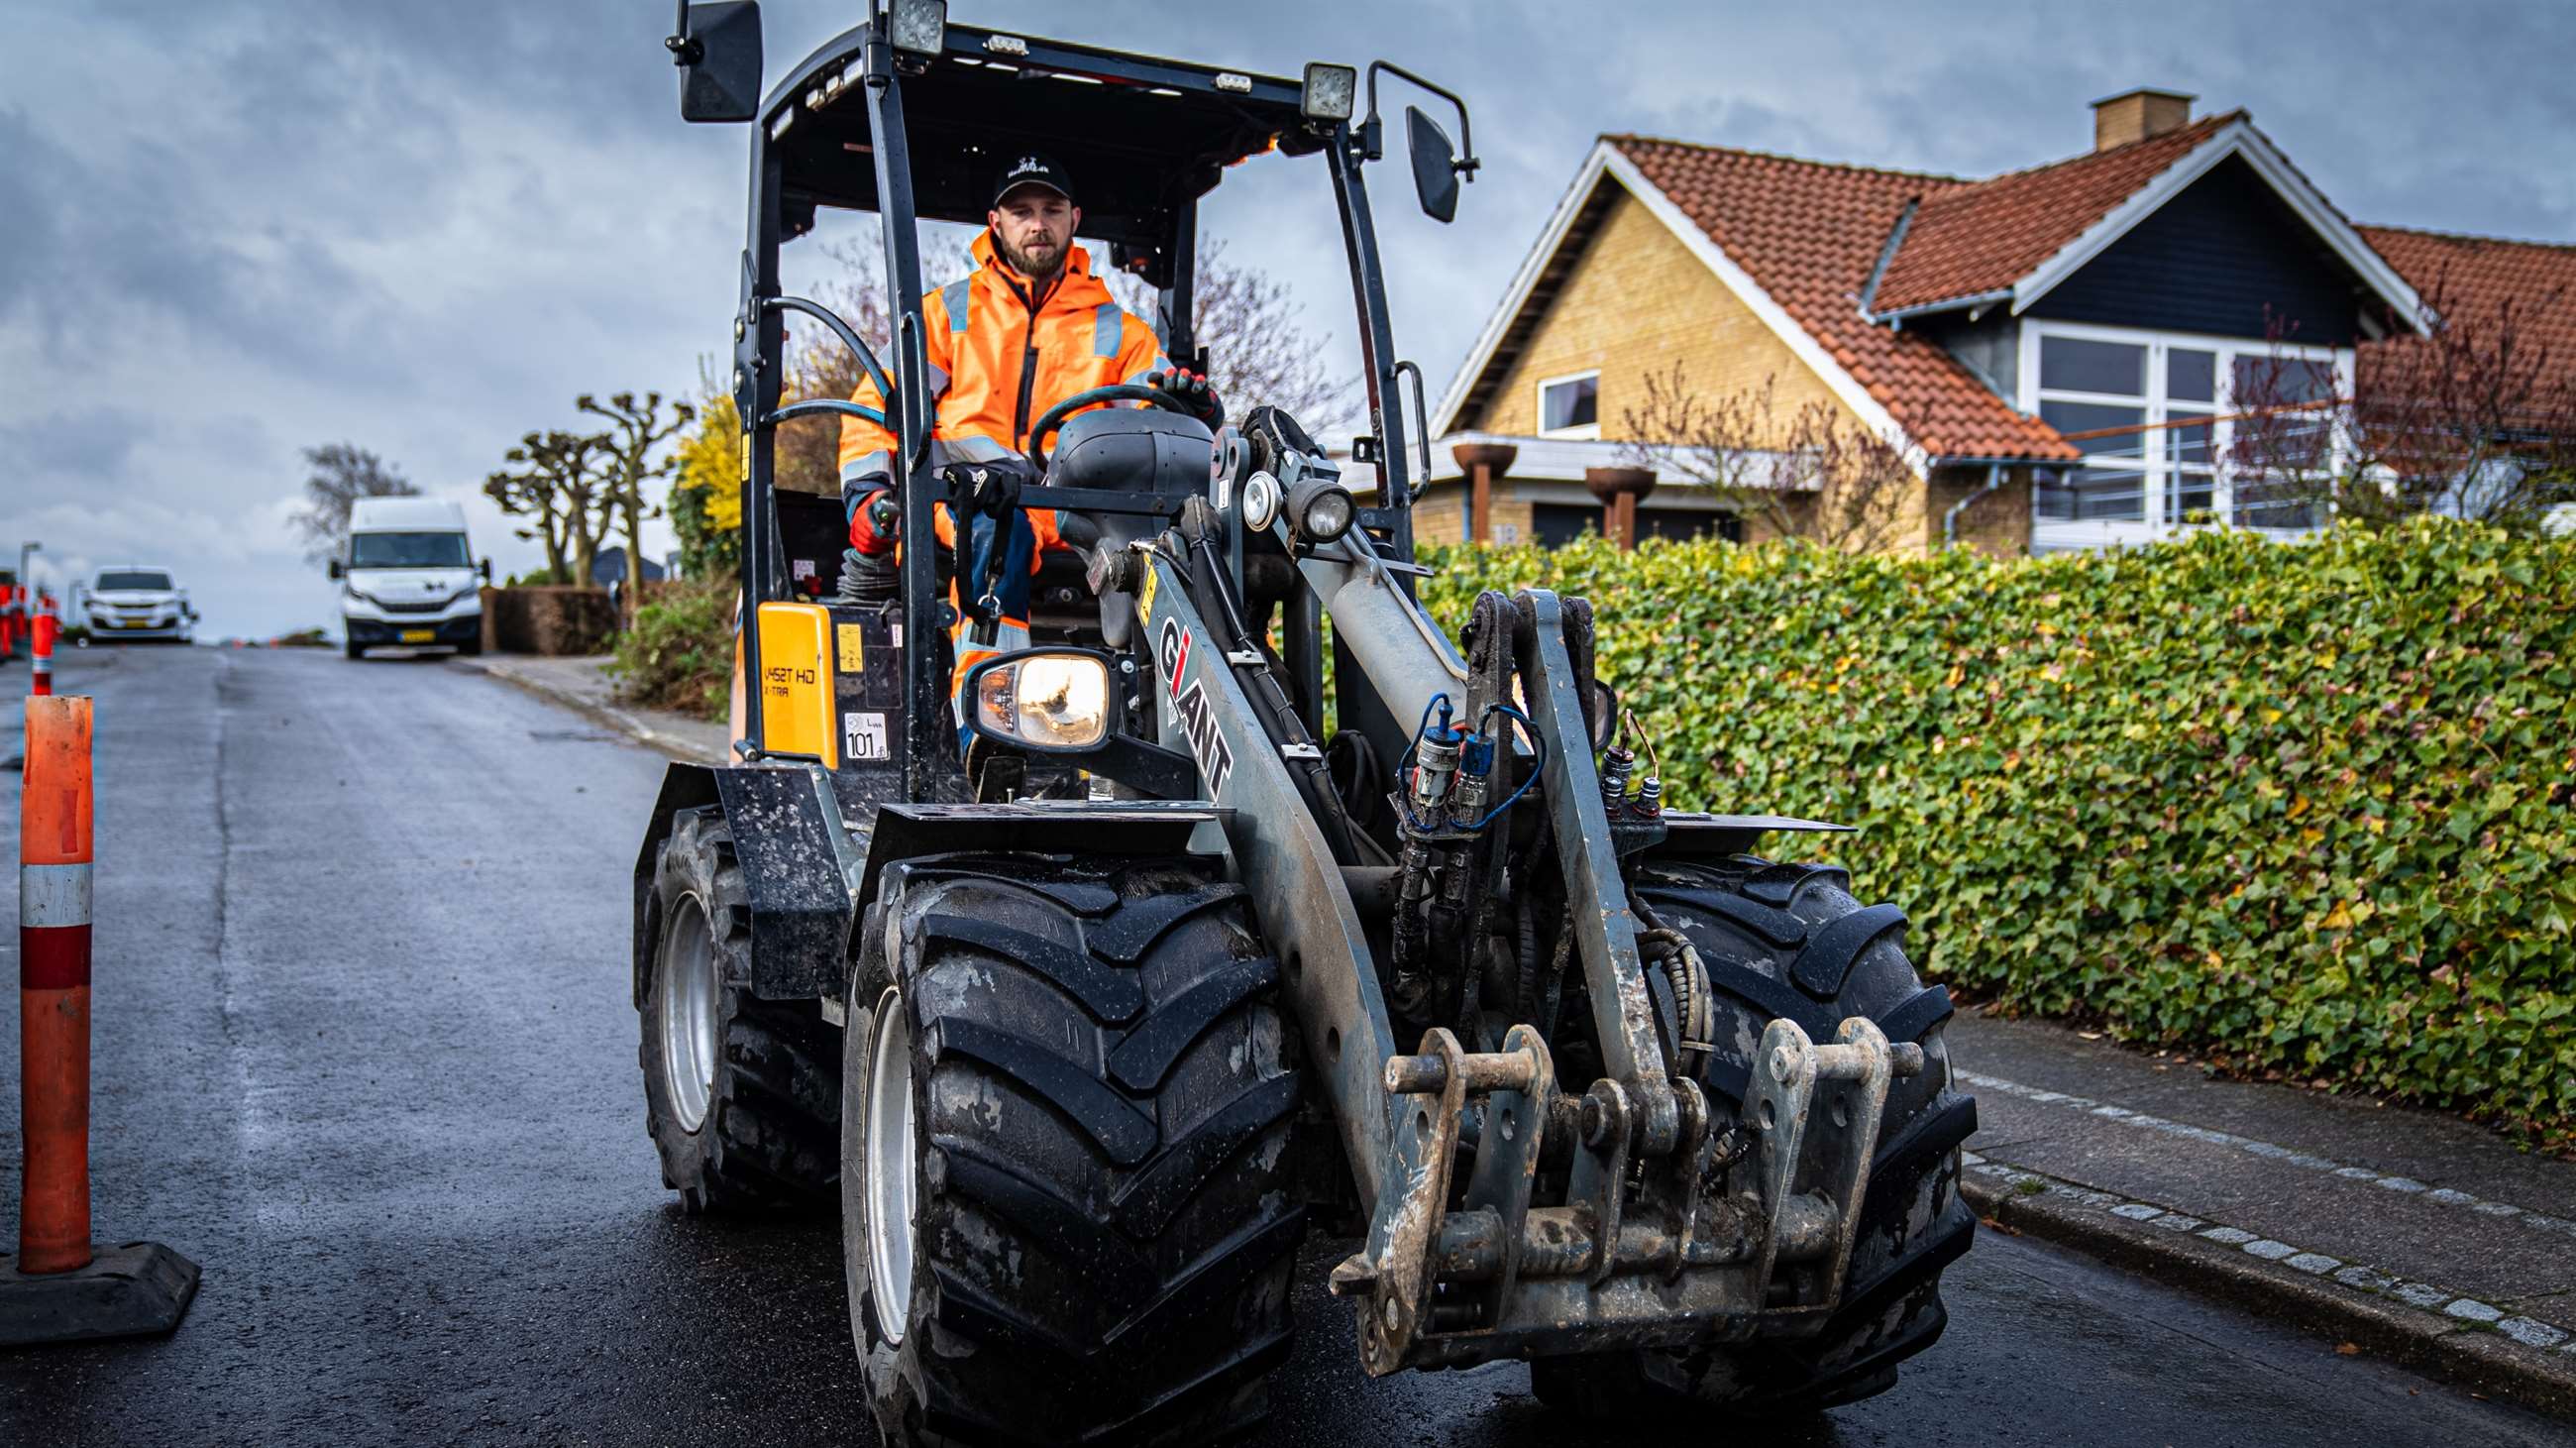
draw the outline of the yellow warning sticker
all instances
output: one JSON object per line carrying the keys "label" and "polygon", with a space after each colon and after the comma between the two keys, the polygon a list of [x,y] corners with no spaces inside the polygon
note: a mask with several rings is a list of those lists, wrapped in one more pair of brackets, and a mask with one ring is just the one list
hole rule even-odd
{"label": "yellow warning sticker", "polygon": [[835,626],[837,662],[838,671],[847,674],[863,673],[863,628],[858,624],[842,623]]}
{"label": "yellow warning sticker", "polygon": [[1154,560],[1150,555],[1144,559],[1145,569],[1139,593],[1140,604],[1139,609],[1140,617],[1151,619],[1158,580],[1158,575]]}

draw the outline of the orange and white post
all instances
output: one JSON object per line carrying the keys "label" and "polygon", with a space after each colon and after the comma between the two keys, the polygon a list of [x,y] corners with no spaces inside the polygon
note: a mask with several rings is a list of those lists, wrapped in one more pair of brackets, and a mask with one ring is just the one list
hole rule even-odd
{"label": "orange and white post", "polygon": [[17,1270],[28,1275],[68,1272],[89,1265],[92,1257],[88,1160],[93,843],[92,702],[88,697],[29,697],[26,703],[25,781],[21,804],[21,983],[23,1192]]}
{"label": "orange and white post", "polygon": [[31,621],[32,668],[29,692],[31,696],[50,696],[52,692],[53,651],[59,635],[59,621],[52,614],[37,614]]}
{"label": "orange and white post", "polygon": [[185,1314],[202,1276],[197,1264],[158,1242],[93,1243],[89,1170],[93,840],[92,699],[30,696],[25,701],[24,783],[21,804],[21,1032],[23,1187],[16,1257],[0,1256],[0,1346],[170,1332]]}

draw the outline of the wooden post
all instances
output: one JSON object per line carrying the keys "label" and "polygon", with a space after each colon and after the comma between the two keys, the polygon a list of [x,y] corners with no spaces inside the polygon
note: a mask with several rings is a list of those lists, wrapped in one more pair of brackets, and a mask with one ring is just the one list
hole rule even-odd
{"label": "wooden post", "polygon": [[1492,486],[1495,479],[1506,475],[1517,456],[1517,445],[1489,442],[1456,443],[1451,449],[1453,457],[1468,475],[1470,482],[1470,508],[1462,536],[1469,542],[1487,545],[1493,541],[1492,514]]}
{"label": "wooden post", "polygon": [[1585,470],[1586,487],[1603,503],[1605,511],[1605,534],[1623,550],[1633,550],[1637,542],[1636,505],[1654,490],[1657,481],[1652,469],[1637,467],[1592,467]]}

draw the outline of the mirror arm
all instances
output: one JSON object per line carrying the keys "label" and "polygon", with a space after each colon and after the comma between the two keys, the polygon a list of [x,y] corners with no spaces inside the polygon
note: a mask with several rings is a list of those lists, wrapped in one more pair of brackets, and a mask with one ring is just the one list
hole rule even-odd
{"label": "mirror arm", "polygon": [[677,16],[674,33],[665,39],[666,48],[672,53],[675,66],[685,68],[698,64],[704,57],[704,44],[691,34],[688,23],[688,0],[677,0]]}
{"label": "mirror arm", "polygon": [[1370,63],[1366,76],[1368,108],[1362,127],[1364,158],[1370,162],[1382,159],[1382,128],[1376,92],[1378,74],[1382,70],[1409,81],[1449,102],[1457,112],[1460,126],[1460,146],[1463,156],[1452,163],[1453,171],[1471,183],[1481,163],[1474,154],[1471,124],[1463,99],[1453,92],[1392,62],[1377,60]]}

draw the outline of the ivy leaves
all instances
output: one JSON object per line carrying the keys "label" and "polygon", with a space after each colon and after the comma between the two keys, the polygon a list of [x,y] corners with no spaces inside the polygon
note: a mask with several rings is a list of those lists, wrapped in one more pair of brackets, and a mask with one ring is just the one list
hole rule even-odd
{"label": "ivy leaves", "polygon": [[1601,669],[1660,742],[1668,797],[1678,808],[1799,814],[1863,827],[1830,843],[1874,893],[1907,904],[1926,971],[2024,1009],[2105,1022],[2126,1038],[2216,1050],[2241,1066],[2411,1096],[2505,1122],[2561,1148],[2576,1144],[2576,867],[2576,545],[2435,519],[2284,545],[2219,530],[2152,547],[1998,562],[1962,549],[1928,557],[1855,556],[1804,546],[1648,542],[1632,554],[1591,539],[1560,549],[1457,549],[1426,555],[1425,602],[1454,627],[1479,589],[1542,586],[1595,600]]}

